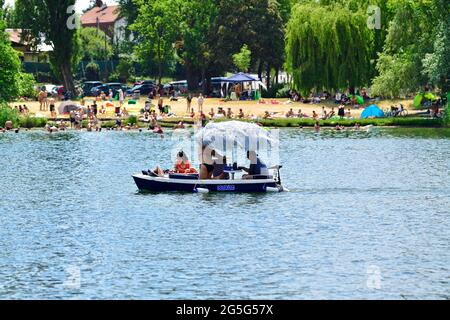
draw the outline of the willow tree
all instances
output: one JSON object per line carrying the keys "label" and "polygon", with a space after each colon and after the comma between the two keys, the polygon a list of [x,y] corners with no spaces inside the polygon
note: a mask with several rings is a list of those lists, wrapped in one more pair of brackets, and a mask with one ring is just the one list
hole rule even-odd
{"label": "willow tree", "polygon": [[286,33],[286,68],[293,78],[293,84],[295,88],[305,93],[313,89],[324,89],[332,91],[348,87],[354,87],[367,85],[370,71],[370,61],[372,38],[370,31],[367,27],[367,17],[362,10],[353,11],[338,4],[324,5],[319,5],[315,2],[304,2],[296,5],[292,10]]}

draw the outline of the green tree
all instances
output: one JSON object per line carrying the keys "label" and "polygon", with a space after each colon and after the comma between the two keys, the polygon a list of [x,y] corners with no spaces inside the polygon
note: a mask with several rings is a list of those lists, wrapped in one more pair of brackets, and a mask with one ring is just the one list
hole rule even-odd
{"label": "green tree", "polygon": [[[437,75],[433,80],[431,76],[441,71],[440,57],[446,57],[439,52],[440,42],[445,41],[444,33],[439,37],[438,30],[440,10],[433,6],[432,2],[425,2],[413,0],[400,0],[393,3],[395,15],[389,25],[383,51],[379,56],[377,63],[378,76],[373,79],[372,94],[390,97],[396,97],[415,92],[428,83],[437,81],[443,75]],[[425,62],[429,67],[424,66]]]}
{"label": "green tree", "polygon": [[82,45],[80,49],[81,53],[82,60],[106,60],[110,59],[113,53],[113,50],[109,40],[105,33],[101,30],[97,30],[97,28],[82,28],[80,31],[80,38]]}
{"label": "green tree", "polygon": [[436,0],[434,3],[434,10],[436,13],[436,19],[438,22],[436,29],[433,46],[433,51],[430,53],[426,53],[422,61],[424,67],[423,74],[426,75],[430,83],[441,88],[443,95],[450,91],[450,56],[449,52],[450,46],[450,8],[449,10],[450,3],[445,0]]}
{"label": "green tree", "polygon": [[75,92],[73,73],[73,65],[79,60],[79,39],[74,22],[75,14],[67,9],[75,5],[76,0],[16,0],[15,5],[17,20],[20,27],[25,30],[23,36],[32,38],[34,46],[43,43],[53,46],[53,50],[50,54],[50,60],[55,72],[61,79],[66,89]]}
{"label": "green tree", "polygon": [[240,52],[233,55],[233,61],[239,72],[240,71],[247,72],[250,66],[251,60],[251,52],[246,44],[241,48]]}
{"label": "green tree", "polygon": [[[0,19],[0,89],[0,104],[15,99],[20,93],[20,89],[19,87],[21,79],[21,63],[17,52],[12,47],[8,37],[5,32],[5,23],[3,19]],[[0,7],[0,18],[2,15],[2,11]]]}
{"label": "green tree", "polygon": [[176,38],[177,30],[180,22],[176,15],[177,12],[174,9],[175,0],[134,0],[138,7],[139,14],[135,22],[130,29],[136,32],[137,40],[136,52],[139,59],[142,61],[153,58],[156,62],[157,68],[158,82],[161,83],[163,75],[163,67],[174,60],[174,45]]}
{"label": "green tree", "polygon": [[366,15],[361,11],[353,11],[339,4],[323,5],[318,5],[314,2],[298,3],[291,12],[291,17],[287,26],[286,61],[286,67],[293,77],[293,86],[305,93],[313,89],[326,89],[331,91],[348,87],[362,86],[368,83],[370,66],[371,35],[367,26]]}

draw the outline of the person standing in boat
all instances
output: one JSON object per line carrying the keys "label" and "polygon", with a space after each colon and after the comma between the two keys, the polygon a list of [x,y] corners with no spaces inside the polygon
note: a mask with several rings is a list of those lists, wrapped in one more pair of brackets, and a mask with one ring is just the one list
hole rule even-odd
{"label": "person standing in boat", "polygon": [[214,149],[207,145],[203,145],[201,150],[200,159],[201,163],[200,170],[200,180],[208,180],[213,178],[213,174],[215,169],[217,174],[217,165],[225,159],[222,155],[218,154]]}

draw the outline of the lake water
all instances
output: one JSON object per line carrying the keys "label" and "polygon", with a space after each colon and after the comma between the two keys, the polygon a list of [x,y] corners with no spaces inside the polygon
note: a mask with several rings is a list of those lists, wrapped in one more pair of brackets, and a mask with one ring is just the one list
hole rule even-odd
{"label": "lake water", "polygon": [[450,131],[431,129],[375,129],[369,133],[358,133],[325,131],[320,134],[294,129],[281,130],[281,154],[284,183],[292,192],[277,194],[139,194],[130,175],[159,163],[170,164],[170,141],[148,133],[105,132],[99,133],[62,133],[50,135],[40,131],[0,134],[0,299],[120,299],[409,299],[450,299]]}

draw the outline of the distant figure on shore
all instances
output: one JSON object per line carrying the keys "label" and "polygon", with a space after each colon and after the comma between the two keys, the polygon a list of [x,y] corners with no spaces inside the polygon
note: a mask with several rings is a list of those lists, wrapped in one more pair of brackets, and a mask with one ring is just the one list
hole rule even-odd
{"label": "distant figure on shore", "polygon": [[286,118],[290,118],[294,117],[294,112],[292,108],[287,112],[286,117]]}
{"label": "distant figure on shore", "polygon": [[49,100],[49,104],[51,116],[52,118],[56,118],[56,113],[55,100],[54,98],[50,98]]}
{"label": "distant figure on shore", "polygon": [[186,114],[190,114],[189,113],[191,109],[192,101],[193,100],[192,95],[190,92],[187,97],[187,101]]}
{"label": "distant figure on shore", "polygon": [[318,120],[318,115],[315,110],[314,112],[313,110],[313,115],[312,116],[314,120]]}
{"label": "distant figure on shore", "polygon": [[38,95],[38,100],[40,104],[39,110],[42,111],[46,111],[46,107],[47,101],[46,102],[47,96],[47,94],[44,88],[41,88],[41,89]]}
{"label": "distant figure on shore", "polygon": [[119,89],[118,94],[119,92],[119,101],[120,107],[122,107],[124,103],[124,93],[122,89]]}
{"label": "distant figure on shore", "polygon": [[214,119],[215,114],[214,109],[215,108],[211,108],[211,109],[209,113],[210,114],[208,114],[211,119]]}
{"label": "distant figure on shore", "polygon": [[199,97],[198,98],[198,111],[199,113],[203,111],[203,109],[204,99],[203,94],[200,93]]}
{"label": "distant figure on shore", "polygon": [[226,116],[228,119],[232,119],[234,114],[233,113],[230,107],[229,109],[228,107]]}

